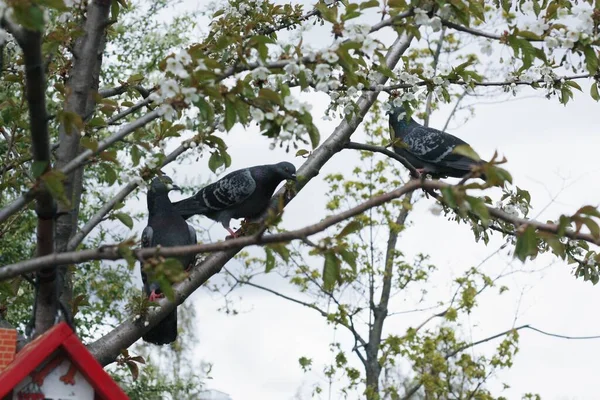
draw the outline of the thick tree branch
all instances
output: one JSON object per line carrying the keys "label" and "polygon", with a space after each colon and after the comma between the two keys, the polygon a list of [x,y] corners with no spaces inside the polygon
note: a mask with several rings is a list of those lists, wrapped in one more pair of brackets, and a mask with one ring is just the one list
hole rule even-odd
{"label": "thick tree branch", "polygon": [[4,10],[0,19],[0,27],[4,28],[4,29],[14,37],[17,42],[21,47],[25,46],[27,39],[27,33],[25,29],[20,26],[16,24],[11,20],[6,15],[9,10],[7,6]]}
{"label": "thick tree branch", "polygon": [[[350,209],[326,218],[320,222],[300,229],[269,235],[256,234],[251,236],[246,236],[220,242],[182,246],[141,248],[133,250],[136,257],[142,259],[154,256],[171,257],[189,254],[209,253],[221,251],[239,250],[248,246],[284,242],[300,239],[321,232],[338,223],[360,214],[372,208],[383,204],[419,189],[432,190],[439,190],[444,188],[461,187],[434,180],[420,180],[414,179],[395,190],[372,198]],[[0,267],[0,280],[9,278],[46,267],[64,264],[75,264],[93,260],[119,260],[125,257],[119,253],[118,244],[99,248],[73,252],[57,253]],[[493,207],[486,206],[491,216],[512,224],[517,227],[526,226],[531,226],[540,231],[556,234],[560,231],[558,224],[544,223],[514,216]],[[568,230],[563,234],[571,239],[582,240],[595,244],[600,245],[600,240],[595,239],[591,234]]]}
{"label": "thick tree branch", "polygon": [[[344,119],[324,143],[316,149],[298,171],[298,175],[302,177],[302,181],[297,183],[297,189],[301,190],[310,180],[316,176],[323,165],[337,153],[342,150],[376,99],[377,93],[364,93],[359,100],[357,113],[348,120]],[[223,265],[237,253],[238,249],[234,249],[212,254],[200,262],[194,267],[188,279],[176,287],[176,302],[164,304],[161,316],[165,315],[183,301],[212,276],[220,272]],[[130,321],[127,321],[88,347],[103,365],[113,362],[119,354],[120,350],[126,348],[139,339],[146,329]],[[410,35],[403,38],[398,38],[390,48],[386,57],[387,68],[393,69],[401,56],[410,45],[414,36]],[[278,212],[281,203],[286,204],[294,197],[285,198],[283,188],[275,196],[267,213],[273,211]],[[149,328],[161,320],[155,316],[149,319]],[[381,75],[378,79],[378,84],[385,84],[387,77]]]}

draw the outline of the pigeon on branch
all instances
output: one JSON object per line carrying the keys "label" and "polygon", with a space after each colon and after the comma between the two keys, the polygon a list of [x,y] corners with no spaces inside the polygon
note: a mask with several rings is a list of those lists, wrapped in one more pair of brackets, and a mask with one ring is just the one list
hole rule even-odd
{"label": "pigeon on branch", "polygon": [[282,162],[275,164],[261,165],[233,171],[217,181],[204,187],[194,195],[186,199],[173,203],[176,209],[185,220],[194,215],[203,215],[215,221],[220,222],[223,226],[233,237],[237,237],[236,233],[229,226],[230,220],[239,218],[250,219],[260,216],[268,207],[270,200],[278,185],[285,180],[296,180],[296,169],[294,165],[288,162]]}
{"label": "pigeon on branch", "polygon": [[[155,247],[159,245],[164,247],[188,245],[197,243],[196,232],[181,216],[169,199],[168,194],[172,189],[180,189],[172,183],[171,177],[161,176],[153,179],[148,191],[147,198],[149,216],[147,225],[142,234],[142,247]],[[159,345],[167,344],[176,340],[177,334],[177,309],[175,309],[142,337],[144,341]],[[142,267],[142,277],[145,292],[151,302],[164,297],[158,282],[148,278]],[[176,257],[184,268],[189,269],[195,258],[194,253]]]}
{"label": "pigeon on branch", "polygon": [[[411,118],[407,121],[404,107],[393,107],[389,114],[390,133],[394,144],[394,152],[403,157],[422,174],[430,174],[433,178],[451,177],[462,178],[473,170],[471,169],[484,163],[466,142],[448,133],[433,128],[425,127]],[[485,175],[479,176],[485,180]]]}

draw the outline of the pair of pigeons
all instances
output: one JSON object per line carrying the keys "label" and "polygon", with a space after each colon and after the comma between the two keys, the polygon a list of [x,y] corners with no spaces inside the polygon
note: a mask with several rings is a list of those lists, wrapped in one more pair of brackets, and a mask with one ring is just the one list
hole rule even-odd
{"label": "pair of pigeons", "polygon": [[[202,215],[221,223],[234,238],[238,235],[229,227],[230,219],[245,218],[250,219],[258,217],[265,211],[276,188],[283,180],[296,180],[296,170],[293,164],[286,162],[276,164],[256,166],[231,172],[221,179],[203,188],[192,197],[173,203],[169,199],[168,194],[171,190],[179,189],[167,175],[154,178],[148,190],[147,201],[149,214],[148,223],[142,234],[142,247],[154,247],[159,245],[164,247],[197,244],[195,229],[186,223],[186,219],[194,215]],[[175,309],[142,337],[145,341],[160,345],[174,342],[177,336],[177,310]],[[151,302],[163,296],[159,284],[154,281],[148,282],[148,277],[142,269],[142,277],[145,292]],[[187,271],[192,266],[195,256],[191,254],[178,257],[177,258]]]}

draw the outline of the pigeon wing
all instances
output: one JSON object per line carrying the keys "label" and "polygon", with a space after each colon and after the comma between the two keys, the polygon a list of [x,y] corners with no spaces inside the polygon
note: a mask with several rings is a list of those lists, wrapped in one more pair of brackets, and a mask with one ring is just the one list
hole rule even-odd
{"label": "pigeon wing", "polygon": [[431,128],[419,126],[414,128],[404,137],[404,141],[413,155],[427,163],[455,169],[469,171],[476,161],[459,154],[453,153],[453,150],[460,145],[468,145],[464,141],[448,133]]}
{"label": "pigeon wing", "polygon": [[234,207],[248,198],[254,191],[256,187],[256,183],[252,177],[248,168],[243,170],[235,171],[227,175],[221,179],[203,188],[193,196],[178,202],[173,203],[178,212],[186,219],[193,215],[206,214],[220,211]]}

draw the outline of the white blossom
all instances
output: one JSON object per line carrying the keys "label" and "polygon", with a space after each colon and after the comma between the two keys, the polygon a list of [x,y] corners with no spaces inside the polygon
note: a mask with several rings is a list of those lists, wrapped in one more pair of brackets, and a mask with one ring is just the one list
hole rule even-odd
{"label": "white blossom", "polygon": [[173,97],[177,95],[180,91],[179,83],[176,80],[172,79],[167,79],[160,82],[160,90],[162,98],[163,99],[165,99]]}
{"label": "white blossom", "polygon": [[298,110],[300,105],[298,100],[294,97],[290,95],[290,96],[285,97],[284,101],[284,105],[286,109],[291,110]]}
{"label": "white blossom", "polygon": [[158,109],[158,113],[159,115],[164,117],[165,119],[169,121],[173,121],[175,119],[176,113],[175,109],[169,104],[162,104]]}
{"label": "white blossom", "polygon": [[339,89],[341,87],[341,83],[337,80],[333,79],[328,81],[328,85],[330,89],[335,90]]}
{"label": "white blossom", "polygon": [[371,27],[367,24],[354,24],[345,26],[344,35],[346,36],[351,40],[359,42],[363,42],[366,38],[370,31]]}
{"label": "white blossom", "polygon": [[181,78],[185,78],[189,77],[189,74],[182,63],[175,58],[173,57],[169,57],[166,61],[166,69],[167,71],[172,73],[172,74]]}
{"label": "white blossom", "polygon": [[363,42],[361,49],[364,53],[368,54],[372,54],[377,48],[378,47],[378,43],[374,40],[371,38],[366,38]]}
{"label": "white blossom", "polygon": [[557,9],[557,14],[558,18],[562,19],[568,17],[569,15],[569,10],[561,7]]}
{"label": "white blossom", "polygon": [[559,42],[557,38],[550,36],[546,36],[544,39],[544,41],[547,47],[551,50],[559,46]]}
{"label": "white blossom", "polygon": [[338,61],[339,59],[339,57],[335,52],[329,51],[322,53],[322,58],[329,63],[334,63]]}
{"label": "white blossom", "polygon": [[294,62],[290,62],[284,67],[284,71],[289,75],[293,76],[297,75],[300,71],[300,67]]}
{"label": "white blossom", "polygon": [[429,23],[435,33],[441,30],[442,26],[442,22],[440,18],[441,17],[435,16],[434,17],[430,19]]}
{"label": "white blossom", "polygon": [[384,102],[386,103],[382,103],[381,107],[382,111],[386,112],[386,113],[392,109],[392,105],[388,102]]}
{"label": "white blossom", "polygon": [[252,76],[254,79],[261,80],[265,80],[268,78],[270,71],[265,67],[262,66],[258,67],[252,71]]}
{"label": "white blossom", "polygon": [[318,64],[315,68],[314,73],[319,79],[328,78],[331,74],[331,69],[329,65],[325,64]]}
{"label": "white blossom", "polygon": [[424,10],[419,8],[415,8],[414,10],[415,16],[415,23],[418,25],[427,25],[429,22],[429,16],[427,15],[427,11]]}
{"label": "white blossom", "polygon": [[184,95],[184,99],[187,104],[191,104],[194,103],[199,100],[199,96],[197,93],[197,89],[193,87],[190,87],[186,88],[182,88],[180,92]]}
{"label": "white blossom", "polygon": [[190,141],[189,144],[189,148],[193,148],[197,147],[197,143],[194,141]]}
{"label": "white blossom", "polygon": [[184,50],[175,55],[176,60],[180,62],[180,63],[184,65],[188,65],[191,64],[192,60],[192,59],[188,52]]}
{"label": "white blossom", "polygon": [[321,81],[315,86],[315,90],[317,91],[328,92],[329,88],[327,81]]}
{"label": "white blossom", "polygon": [[444,83],[444,79],[443,78],[439,76],[435,76],[433,79],[433,83],[436,85],[442,85]]}
{"label": "white blossom", "polygon": [[260,122],[265,118],[265,114],[264,113],[261,109],[253,107],[250,107],[250,108],[249,112],[253,120]]}

